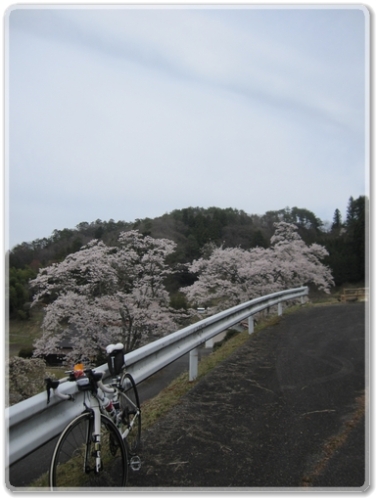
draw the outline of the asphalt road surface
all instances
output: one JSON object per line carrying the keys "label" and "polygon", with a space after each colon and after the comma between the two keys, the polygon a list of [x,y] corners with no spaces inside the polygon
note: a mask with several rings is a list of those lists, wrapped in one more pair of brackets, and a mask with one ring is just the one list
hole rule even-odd
{"label": "asphalt road surface", "polygon": [[[129,490],[208,489],[328,489],[365,489],[369,486],[365,418],[366,358],[365,303],[330,306],[305,308],[297,313],[283,317],[279,324],[265,329],[253,336],[231,356],[198,382],[177,406],[151,428],[143,433],[142,469],[129,475]],[[11,467],[10,484],[14,487],[27,485],[41,471],[47,470],[52,452],[52,443],[39,451],[38,458],[30,456]],[[188,368],[188,361],[185,357],[139,386],[142,400],[152,397],[173,378]]]}
{"label": "asphalt road surface", "polygon": [[142,468],[138,473],[130,474],[129,486],[134,489],[167,489],[171,488],[207,490],[216,488],[231,489],[318,489],[365,490],[369,486],[365,424],[365,390],[367,383],[365,372],[365,303],[305,308],[297,313],[284,317],[279,324],[263,330],[247,342],[199,382],[166,417],[162,418],[143,435]]}

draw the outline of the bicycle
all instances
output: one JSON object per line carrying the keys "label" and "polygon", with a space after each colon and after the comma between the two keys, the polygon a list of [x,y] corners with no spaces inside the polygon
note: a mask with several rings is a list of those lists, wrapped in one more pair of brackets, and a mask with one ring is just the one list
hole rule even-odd
{"label": "bicycle", "polygon": [[[141,427],[141,413],[138,394],[133,377],[127,372],[123,363],[123,344],[107,346],[109,372],[113,377],[111,384],[103,384],[102,379],[104,374],[91,369],[84,369],[83,365],[76,365],[66,378],[59,381],[46,379],[47,396],[49,404],[51,388],[57,397],[68,400],[73,400],[73,396],[59,392],[59,384],[67,380],[76,382],[79,391],[84,393],[84,411],[67,425],[60,436],[54,449],[49,472],[49,484],[52,489],[79,487],[121,487],[126,485],[128,477],[128,469],[139,470],[142,463],[136,453],[140,445]],[[107,394],[112,395],[110,401]]]}

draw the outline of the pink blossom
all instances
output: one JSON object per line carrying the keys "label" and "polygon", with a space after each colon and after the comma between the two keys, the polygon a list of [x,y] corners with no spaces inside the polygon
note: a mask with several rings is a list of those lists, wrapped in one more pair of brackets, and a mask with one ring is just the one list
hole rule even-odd
{"label": "pink blossom", "polygon": [[94,240],[77,252],[69,255],[64,261],[41,270],[36,279],[30,283],[35,291],[34,303],[41,300],[47,304],[42,325],[43,334],[35,344],[35,357],[60,352],[64,342],[72,347],[67,355],[67,361],[85,360],[90,363],[95,363],[108,343],[122,342],[128,351],[133,349],[146,342],[154,334],[164,335],[176,329],[174,314],[169,308],[169,296],[164,287],[164,279],[170,271],[164,259],[175,250],[175,244],[169,240],[157,239],[142,235],[137,231],[120,233],[118,245],[113,247],[106,246],[103,242]]}
{"label": "pink blossom", "polygon": [[227,308],[254,298],[285,289],[312,284],[328,294],[330,287],[334,284],[330,270],[321,261],[327,254],[325,248],[316,244],[309,246],[305,244],[297,232],[297,226],[283,222],[275,224],[276,230],[271,240],[271,246],[266,249],[257,247],[249,250],[244,250],[240,248],[214,248],[209,258],[202,258],[193,262],[189,269],[192,272],[198,274],[198,280],[192,285],[182,289],[193,306],[206,306],[210,308],[209,312]]}

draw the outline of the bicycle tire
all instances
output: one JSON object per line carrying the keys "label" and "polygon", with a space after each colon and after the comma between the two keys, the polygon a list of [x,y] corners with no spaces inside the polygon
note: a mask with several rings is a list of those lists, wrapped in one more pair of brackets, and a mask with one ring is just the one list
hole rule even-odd
{"label": "bicycle tire", "polygon": [[126,486],[128,474],[128,461],[127,450],[120,434],[113,422],[107,416],[101,415],[101,471],[96,474],[94,470],[95,459],[94,446],[92,436],[94,425],[94,417],[92,412],[86,412],[75,418],[65,429],[62,433],[55,448],[50,469],[50,486],[55,489],[82,488],[104,487],[111,488]]}
{"label": "bicycle tire", "polygon": [[120,403],[122,414],[122,421],[125,426],[129,428],[129,433],[126,440],[128,450],[131,454],[135,454],[140,447],[141,435],[141,412],[138,392],[136,386],[134,379],[130,373],[125,372],[122,376],[121,380]]}

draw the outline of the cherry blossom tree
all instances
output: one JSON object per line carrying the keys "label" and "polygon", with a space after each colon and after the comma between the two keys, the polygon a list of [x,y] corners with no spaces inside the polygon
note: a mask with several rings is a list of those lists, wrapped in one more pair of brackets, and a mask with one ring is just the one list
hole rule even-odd
{"label": "cherry blossom tree", "polygon": [[69,343],[72,348],[67,357],[68,361],[86,360],[95,363],[108,343],[122,342],[128,352],[144,343],[152,334],[162,335],[175,331],[174,313],[169,307],[169,296],[164,286],[164,278],[171,272],[165,262],[166,257],[175,250],[175,244],[169,240],[157,239],[142,235],[137,231],[120,233],[118,246],[110,247],[94,239],[80,250],[68,256],[60,263],[56,263],[40,271],[36,279],[31,281],[31,285],[35,292],[34,304],[42,302],[46,304],[42,325],[43,333],[40,339],[36,342],[34,356],[41,356],[60,352],[63,342]]}
{"label": "cherry blossom tree", "polygon": [[198,259],[192,263],[189,270],[198,275],[198,280],[192,285],[181,290],[192,304],[211,307],[210,312],[227,308],[254,298],[289,288],[311,284],[328,293],[333,283],[331,272],[321,261],[327,254],[325,248],[317,244],[306,245],[297,232],[297,227],[291,223],[281,222],[275,224],[275,232],[271,239],[271,245],[267,249],[258,247],[248,250],[244,250],[240,248],[215,248],[209,257]]}

